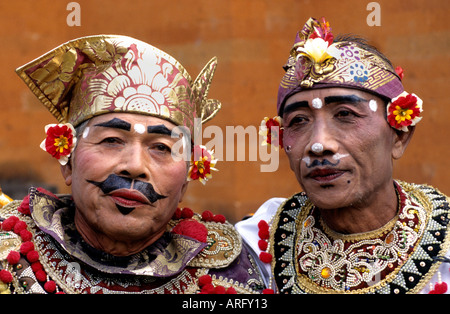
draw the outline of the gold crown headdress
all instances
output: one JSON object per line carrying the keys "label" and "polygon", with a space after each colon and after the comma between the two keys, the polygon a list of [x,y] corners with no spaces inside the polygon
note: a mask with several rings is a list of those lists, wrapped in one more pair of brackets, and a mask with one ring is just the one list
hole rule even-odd
{"label": "gold crown headdress", "polygon": [[217,64],[216,57],[210,60],[194,82],[182,65],[171,56],[151,45],[127,36],[111,35],[99,35],[79,38],[66,43],[54,49],[35,60],[15,70],[38,98],[56,118],[61,123],[70,123],[75,126],[94,116],[111,112],[125,112],[151,115],[168,120],[179,126],[186,126],[192,133],[195,118],[200,118],[203,123],[212,118],[221,107],[220,101],[207,99],[209,89]]}
{"label": "gold crown headdress", "polygon": [[[187,127],[192,137],[194,133],[195,119],[199,119],[203,123],[214,117],[221,107],[219,100],[207,99],[210,86],[217,64],[216,57],[212,58],[202,70],[194,81],[183,66],[171,56],[155,47],[130,37],[117,35],[98,35],[79,38],[65,43],[15,71],[22,78],[30,89],[55,117],[60,124],[52,124],[45,127],[47,137],[41,144],[41,148],[48,152],[62,164],[66,164],[76,144],[76,140],[74,127],[95,116],[108,113],[133,113],[153,116],[167,120],[178,126]],[[201,160],[191,166],[190,179],[201,178],[203,184],[210,176],[210,169],[215,170],[214,166],[216,161],[211,154],[201,147]]]}

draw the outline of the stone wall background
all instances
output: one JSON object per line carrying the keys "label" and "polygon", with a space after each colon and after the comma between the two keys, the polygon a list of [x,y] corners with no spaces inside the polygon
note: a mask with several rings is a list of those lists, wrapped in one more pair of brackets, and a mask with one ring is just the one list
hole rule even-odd
{"label": "stone wall background", "polygon": [[[23,197],[30,185],[41,185],[60,193],[67,193],[71,190],[64,185],[57,162],[40,150],[39,145],[44,136],[43,125],[56,122],[15,74],[14,69],[65,42],[78,37],[97,34],[119,34],[132,36],[149,43],[169,53],[182,63],[194,78],[212,55],[220,59],[209,97],[222,100],[223,108],[216,118],[206,125],[217,125],[225,131],[226,126],[258,126],[263,117],[276,115],[276,96],[279,81],[283,74],[282,68],[296,33],[310,16],[318,18],[325,16],[330,22],[334,33],[355,33],[366,37],[396,64],[405,68],[404,84],[407,91],[417,93],[424,101],[424,116],[405,155],[395,166],[395,177],[406,181],[433,185],[448,195],[450,191],[450,153],[448,121],[450,117],[448,95],[450,32],[448,20],[450,2],[445,0],[380,0],[381,26],[369,26],[365,20],[371,12],[367,10],[368,0],[279,0],[185,0],[167,1],[145,0],[122,1],[112,0],[78,0],[81,10],[81,26],[68,26],[66,19],[69,13],[66,0],[22,0],[10,1],[0,0],[0,83],[0,184],[5,192],[17,198]],[[219,172],[213,173],[213,179],[205,186],[193,181],[182,204],[200,212],[207,209],[224,214],[233,222],[254,211],[268,198],[278,196],[287,197],[301,190],[282,152],[278,172],[261,173],[259,161],[223,161],[218,163]]]}

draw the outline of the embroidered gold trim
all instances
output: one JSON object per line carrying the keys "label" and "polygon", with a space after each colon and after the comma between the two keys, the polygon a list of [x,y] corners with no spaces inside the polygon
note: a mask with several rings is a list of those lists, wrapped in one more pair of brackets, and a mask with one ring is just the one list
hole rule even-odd
{"label": "embroidered gold trim", "polygon": [[[433,259],[422,249],[430,241],[436,241],[432,236],[432,229],[430,220],[440,217],[447,225],[439,227],[446,230],[445,238],[440,243],[438,255],[444,255],[450,247],[450,224],[448,224],[448,206],[449,198],[429,186],[420,186],[399,182],[404,192],[415,202],[421,205],[426,214],[425,218],[419,215],[420,237],[415,241],[413,249],[409,251],[408,258],[402,262],[382,280],[370,287],[348,291],[331,289],[320,286],[304,274],[300,274],[297,259],[298,239],[304,223],[308,223],[306,219],[313,206],[304,194],[296,195],[281,204],[274,219],[274,223],[271,229],[270,251],[275,258],[274,246],[278,245],[277,250],[283,250],[283,254],[277,253],[279,257],[272,262],[272,275],[284,276],[282,288],[278,281],[278,289],[289,291],[293,293],[340,293],[351,294],[374,293],[399,293],[399,289],[394,289],[395,285],[406,288],[406,293],[419,293],[432,277],[440,266],[441,262],[435,262],[421,274],[420,278],[412,288],[407,288],[402,280],[414,272],[414,260]],[[293,244],[286,239],[276,243],[275,235],[281,228],[292,231],[292,235],[288,233],[288,237],[293,236]],[[388,222],[383,228],[376,230],[378,234],[386,234],[392,223]],[[275,274],[275,268],[283,270],[279,274]],[[295,221],[295,230],[288,225]],[[282,221],[280,225],[281,213],[285,214]],[[447,204],[443,205],[442,197],[446,200]],[[301,205],[294,209],[296,203]],[[433,202],[439,197],[440,201]],[[434,249],[429,245],[428,250]],[[295,218],[293,222],[289,217]],[[284,248],[289,243],[290,247]],[[370,235],[364,233],[366,237]]]}

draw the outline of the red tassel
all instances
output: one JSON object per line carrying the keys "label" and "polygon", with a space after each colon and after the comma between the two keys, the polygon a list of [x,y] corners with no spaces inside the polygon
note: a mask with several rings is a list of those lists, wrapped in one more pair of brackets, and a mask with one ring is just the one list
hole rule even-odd
{"label": "red tassel", "polygon": [[7,257],[7,261],[12,265],[14,265],[18,263],[20,259],[20,253],[15,251],[11,251],[8,255]]}
{"label": "red tassel", "polygon": [[33,250],[29,252],[28,252],[26,256],[28,261],[31,263],[37,262],[39,259],[39,253],[37,251]]}
{"label": "red tassel", "polygon": [[205,222],[212,221],[214,217],[214,215],[211,211],[207,210],[205,210],[202,214],[202,220],[207,221]]}
{"label": "red tassel", "polygon": [[437,294],[442,294],[446,293],[448,289],[447,284],[448,283],[442,282],[440,283],[436,283],[435,286],[434,290],[436,293]]}
{"label": "red tassel", "polygon": [[15,216],[10,216],[10,217],[4,220],[2,224],[2,229],[5,231],[9,231],[13,230],[13,229],[15,225],[19,220],[19,218]]}
{"label": "red tassel", "polygon": [[198,222],[194,220],[183,220],[175,226],[172,230],[172,232],[178,234],[187,236],[195,239],[201,242],[207,242],[207,235],[208,231],[206,227],[201,223]]}
{"label": "red tassel", "polygon": [[40,282],[45,282],[47,278],[47,276],[45,272],[42,269],[35,272],[36,279]]}
{"label": "red tassel", "polygon": [[264,240],[259,240],[258,242],[258,246],[261,251],[266,251],[268,246],[268,242]]}
{"label": "red tassel", "polygon": [[11,283],[13,279],[12,274],[8,271],[4,269],[0,270],[0,281],[1,281],[5,283]]}
{"label": "red tassel", "polygon": [[32,235],[31,232],[25,229],[19,232],[21,233],[19,234],[23,241],[27,242],[31,240],[32,239]]}
{"label": "red tassel", "polygon": [[181,210],[180,208],[176,208],[176,210],[173,215],[172,219],[177,220],[181,218]]}
{"label": "red tassel", "polygon": [[270,263],[272,259],[272,255],[269,253],[265,252],[261,252],[259,256],[260,260],[264,263]]}
{"label": "red tassel", "polygon": [[33,250],[34,250],[34,244],[32,242],[28,241],[23,243],[22,244],[20,248],[20,252],[24,255],[25,255],[29,252]]}
{"label": "red tassel", "polygon": [[25,215],[31,215],[30,211],[29,202],[29,195],[27,195],[23,200],[21,204],[20,205],[17,210],[21,213]]}
{"label": "red tassel", "polygon": [[26,230],[27,228],[27,224],[23,221],[18,220],[13,229],[14,233],[18,234],[19,235],[21,231]]}
{"label": "red tassel", "polygon": [[51,293],[55,292],[56,288],[56,283],[52,280],[47,281],[44,285],[44,290],[50,293]]}
{"label": "red tassel", "polygon": [[214,289],[214,294],[226,294],[226,288],[222,286],[216,286]]}
{"label": "red tassel", "polygon": [[216,215],[214,215],[213,220],[214,221],[220,223],[225,223],[226,221],[226,219],[224,215],[218,214]]}
{"label": "red tassel", "polygon": [[181,211],[181,217],[187,219],[189,219],[193,217],[194,213],[192,210],[193,209],[187,208],[183,208]]}
{"label": "red tassel", "polygon": [[212,283],[212,279],[210,275],[204,275],[198,278],[198,284],[201,288],[202,287],[207,284],[211,284]]}
{"label": "red tassel", "polygon": [[274,290],[272,289],[265,289],[261,292],[264,294],[274,294]]}

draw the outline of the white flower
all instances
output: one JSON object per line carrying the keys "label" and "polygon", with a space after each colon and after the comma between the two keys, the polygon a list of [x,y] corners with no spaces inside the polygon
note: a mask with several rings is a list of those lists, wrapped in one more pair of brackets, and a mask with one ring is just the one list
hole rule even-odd
{"label": "white flower", "polygon": [[322,63],[328,59],[333,58],[340,59],[340,51],[336,48],[334,44],[330,45],[327,41],[319,37],[313,39],[309,39],[305,42],[304,47],[300,47],[296,50],[301,53],[297,57],[297,58],[301,55],[305,55],[309,58],[317,63]]}

